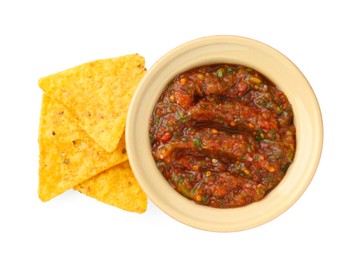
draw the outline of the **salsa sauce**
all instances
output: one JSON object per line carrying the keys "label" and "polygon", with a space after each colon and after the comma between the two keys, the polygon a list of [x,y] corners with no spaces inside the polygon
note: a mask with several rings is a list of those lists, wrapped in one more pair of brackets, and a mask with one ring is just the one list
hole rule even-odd
{"label": "salsa sauce", "polygon": [[152,115],[149,132],[153,156],[160,171],[174,189],[184,196],[200,204],[220,208],[228,208],[244,206],[263,198],[281,181],[294,158],[296,142],[292,108],[286,96],[266,77],[253,69],[239,65],[223,64],[216,64],[197,68],[184,72],[171,81],[157,102]]}

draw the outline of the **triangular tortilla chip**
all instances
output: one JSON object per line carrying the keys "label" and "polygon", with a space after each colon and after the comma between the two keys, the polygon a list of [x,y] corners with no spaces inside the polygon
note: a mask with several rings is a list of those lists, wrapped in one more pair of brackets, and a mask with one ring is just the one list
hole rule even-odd
{"label": "triangular tortilla chip", "polygon": [[72,118],[68,110],[65,106],[54,100],[50,99],[47,95],[43,95],[41,114],[40,118],[39,141],[40,154],[39,163],[39,196],[41,200],[47,201],[103,171],[128,159],[125,148],[125,134],[121,140],[117,148],[114,152],[110,153],[106,152],[102,147],[92,140],[82,128],[78,126],[77,121]]}
{"label": "triangular tortilla chip", "polygon": [[87,195],[107,204],[117,207],[121,209],[133,212],[144,213],[147,207],[147,197],[140,187],[133,174],[128,161],[126,161],[105,171],[86,181],[73,188]]}
{"label": "triangular tortilla chip", "polygon": [[132,54],[116,58],[104,59],[86,63],[75,67],[40,79],[39,84],[40,88],[43,89],[48,96],[59,101],[67,107],[79,122],[79,124],[88,134],[91,137],[107,151],[111,152],[115,150],[124,131],[125,124],[128,107],[132,96],[138,84],[145,73],[144,62],[144,58],[136,54]]}

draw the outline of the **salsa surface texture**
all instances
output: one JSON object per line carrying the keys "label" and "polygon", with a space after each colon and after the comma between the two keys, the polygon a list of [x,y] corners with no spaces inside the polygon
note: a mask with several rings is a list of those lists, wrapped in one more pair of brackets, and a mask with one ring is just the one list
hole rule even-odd
{"label": "salsa surface texture", "polygon": [[293,113],[292,108],[286,96],[269,80],[257,71],[240,65],[222,64],[214,64],[193,69],[180,74],[168,84],[155,106],[150,123],[150,137],[153,156],[160,171],[174,189],[184,196],[200,204],[218,208],[230,208],[244,206],[263,198],[281,181],[294,158],[296,142],[296,131],[293,122]]}

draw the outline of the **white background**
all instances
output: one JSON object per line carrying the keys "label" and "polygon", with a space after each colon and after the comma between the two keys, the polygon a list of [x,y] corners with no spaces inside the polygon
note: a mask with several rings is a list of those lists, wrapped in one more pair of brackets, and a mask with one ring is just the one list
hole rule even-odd
{"label": "white background", "polygon": [[[357,1],[258,1],[254,0],[238,1],[137,1],[4,1],[0,1],[0,219],[0,259],[228,259],[360,259],[359,243],[360,223],[360,175],[359,106],[360,44],[359,35],[360,15]],[[95,59],[119,56],[137,52],[144,56],[148,68],[165,53],[188,40],[215,34],[230,34],[248,37],[264,42],[280,51],[293,61],[305,75],[314,89],[322,110],[325,134],[322,158],[315,177],[305,193],[288,211],[269,223],[246,231],[231,233],[215,233],[198,230],[179,223],[162,212],[150,202],[147,212],[141,215],[130,213],[105,205],[74,191],[70,191],[44,204],[37,198],[38,172],[38,150],[37,139],[41,94],[36,81],[41,77]]]}

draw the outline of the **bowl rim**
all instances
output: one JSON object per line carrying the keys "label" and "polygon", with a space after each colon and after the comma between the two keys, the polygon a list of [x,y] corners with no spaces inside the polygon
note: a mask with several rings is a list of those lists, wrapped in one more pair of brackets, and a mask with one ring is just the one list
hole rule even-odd
{"label": "bowl rim", "polygon": [[[280,215],[288,209],[298,200],[308,187],[316,171],[321,157],[323,142],[323,125],[320,107],[313,89],[301,71],[284,55],[270,46],[259,41],[244,37],[232,35],[214,35],[200,38],[186,42],[163,55],[147,72],[136,90],[130,104],[126,122],[126,138],[128,157],[135,176],[141,187],[155,205],[171,217],[187,225],[203,230],[223,232],[246,230],[266,223]],[[295,123],[297,131],[297,146],[294,160],[281,183],[262,200],[243,207],[231,209],[218,209],[196,204],[182,196],[170,187],[157,168],[151,154],[150,141],[148,135],[150,118],[154,105],[170,80],[180,73],[195,67],[216,63],[229,63],[243,65],[257,70],[274,82],[277,87],[283,91],[293,106]]]}

